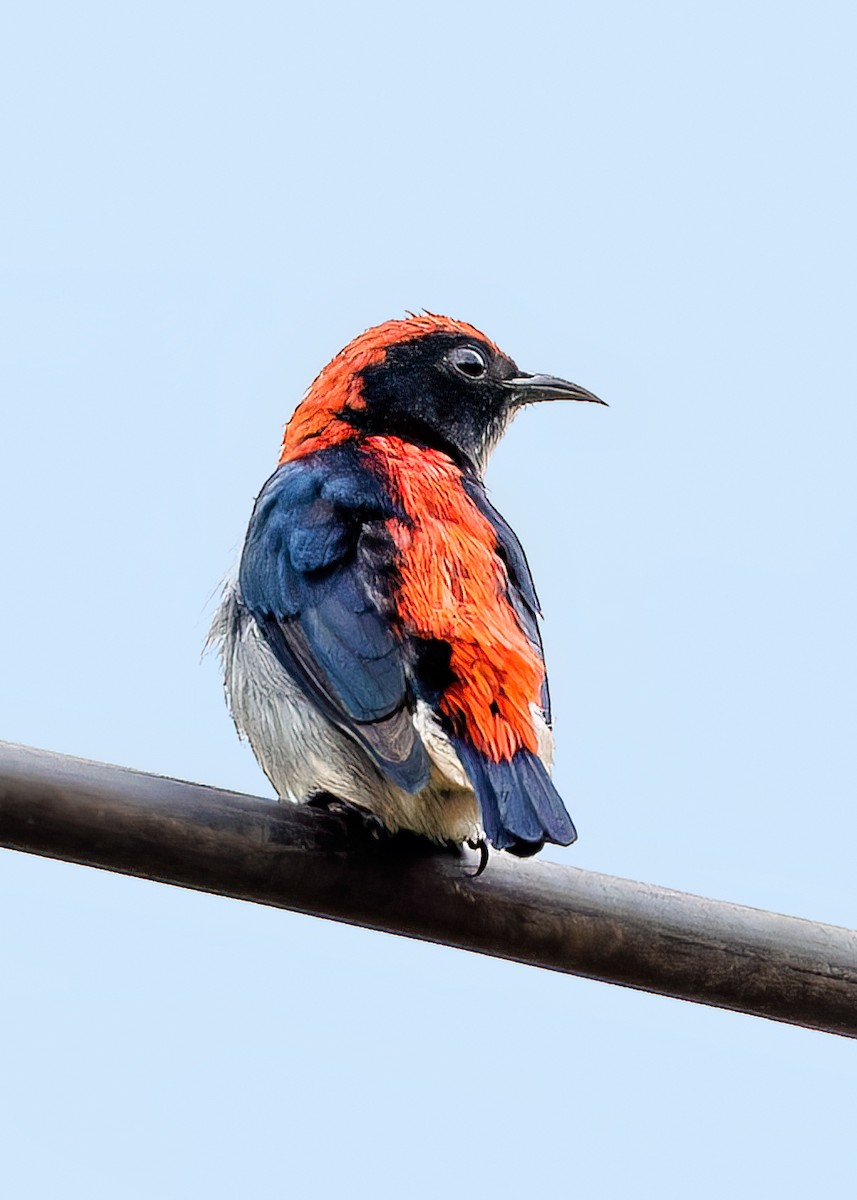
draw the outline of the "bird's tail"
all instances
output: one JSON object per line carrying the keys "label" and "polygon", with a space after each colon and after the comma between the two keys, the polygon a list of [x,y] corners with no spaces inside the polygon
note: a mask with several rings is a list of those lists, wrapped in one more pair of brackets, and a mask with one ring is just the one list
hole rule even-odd
{"label": "bird's tail", "polygon": [[541,760],[530,751],[520,750],[509,760],[496,763],[462,740],[455,738],[455,748],[473,787],[480,805],[483,828],[487,839],[492,846],[523,857],[537,853],[546,841],[565,846],[575,842],[577,833],[569,815]]}

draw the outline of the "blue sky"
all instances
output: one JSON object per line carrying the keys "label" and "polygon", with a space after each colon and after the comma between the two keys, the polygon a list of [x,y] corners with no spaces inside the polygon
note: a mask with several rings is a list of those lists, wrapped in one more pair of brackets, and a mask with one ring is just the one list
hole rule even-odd
{"label": "blue sky", "polygon": [[[842,3],[360,5],[31,4],[7,15],[0,44],[4,185],[0,199],[0,504],[4,550],[0,737],[267,795],[266,783],[226,717],[215,663],[198,661],[216,587],[236,556],[253,498],[275,462],[282,425],[314,373],[363,327],[421,306],[478,324],[525,368],[570,376],[612,406],[545,406],[519,418],[488,471],[492,496],[526,545],[542,600],[558,740],[557,779],[582,836],[558,861],[848,926],[857,926],[855,768],[855,321],[854,10]],[[5,852],[0,855],[3,1055],[0,1148],[9,1195],[26,1197],[223,1197],[262,1190],[320,1196],[557,1195],[704,1197],[830,1190],[851,1176],[857,1049],[848,1041],[260,908]]]}

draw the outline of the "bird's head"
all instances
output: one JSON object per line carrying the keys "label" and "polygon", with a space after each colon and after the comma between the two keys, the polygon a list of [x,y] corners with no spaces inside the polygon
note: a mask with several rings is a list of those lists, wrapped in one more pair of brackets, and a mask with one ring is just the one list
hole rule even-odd
{"label": "bird's head", "polygon": [[471,325],[433,314],[423,314],[378,325],[353,340],[321,371],[286,428],[281,457],[282,462],[364,434],[394,436],[442,450],[461,463],[482,472],[490,454],[513,416],[525,405],[545,400],[564,399],[605,403],[584,388],[554,376],[525,373],[490,340]]}

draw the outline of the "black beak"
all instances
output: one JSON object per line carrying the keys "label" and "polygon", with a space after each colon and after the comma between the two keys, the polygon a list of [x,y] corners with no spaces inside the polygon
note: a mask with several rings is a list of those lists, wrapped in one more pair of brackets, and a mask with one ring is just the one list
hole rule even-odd
{"label": "black beak", "polygon": [[543,374],[523,375],[503,381],[503,386],[514,393],[512,404],[521,405],[550,400],[571,400],[592,402],[607,406],[605,401],[580,386],[557,377]]}

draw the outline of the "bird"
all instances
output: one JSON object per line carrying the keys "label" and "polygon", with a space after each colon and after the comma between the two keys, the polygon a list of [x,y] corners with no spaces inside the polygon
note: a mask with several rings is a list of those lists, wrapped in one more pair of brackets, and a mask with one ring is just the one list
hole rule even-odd
{"label": "bird", "polygon": [[541,612],[528,561],[516,534],[490,501],[483,477],[491,454],[516,413],[536,402],[564,400],[605,403],[591,392],[556,376],[525,373],[474,325],[425,311],[376,325],[357,336],[323,368],[286,424],[278,464],[255,501],[237,571],[225,584],[209,638],[219,649],[227,702],[240,737],[246,738],[279,798],[357,814],[386,834],[408,831],[438,843],[479,848],[483,870],[490,847],[525,858],[549,843],[568,847],[578,834],[551,777],[553,750],[550,701],[539,623]]}

